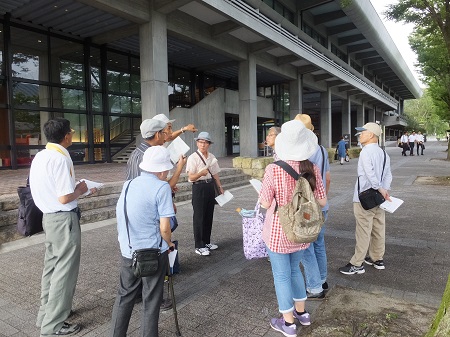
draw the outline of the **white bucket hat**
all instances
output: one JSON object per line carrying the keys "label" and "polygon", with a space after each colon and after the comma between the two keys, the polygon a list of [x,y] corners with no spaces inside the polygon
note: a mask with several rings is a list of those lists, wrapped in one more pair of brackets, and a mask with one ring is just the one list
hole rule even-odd
{"label": "white bucket hat", "polygon": [[155,119],[163,122],[167,124],[168,123],[173,123],[176,119],[169,120],[169,118],[164,114],[159,114],[155,116],[151,119]]}
{"label": "white bucket hat", "polygon": [[143,170],[149,172],[153,172],[157,173],[162,172],[169,170],[173,168],[173,166],[170,160],[170,153],[165,147],[161,146],[152,146],[144,152],[143,159],[139,166]]}
{"label": "white bucket hat", "polygon": [[275,138],[275,152],[281,160],[287,160],[300,161],[309,159],[317,150],[318,144],[317,136],[313,132],[306,128],[302,122],[298,120],[292,120],[283,124],[281,128],[281,133]]}

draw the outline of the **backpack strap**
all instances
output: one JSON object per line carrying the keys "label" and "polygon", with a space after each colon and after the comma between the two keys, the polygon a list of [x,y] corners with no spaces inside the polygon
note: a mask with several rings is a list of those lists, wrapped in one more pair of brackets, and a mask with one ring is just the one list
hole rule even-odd
{"label": "backpack strap", "polygon": [[[289,164],[284,161],[280,160],[274,162],[272,163],[280,167],[288,173],[293,179],[297,181],[301,176],[301,175],[296,172]],[[274,212],[277,212],[278,208],[278,204],[276,200],[275,198],[276,204]]]}

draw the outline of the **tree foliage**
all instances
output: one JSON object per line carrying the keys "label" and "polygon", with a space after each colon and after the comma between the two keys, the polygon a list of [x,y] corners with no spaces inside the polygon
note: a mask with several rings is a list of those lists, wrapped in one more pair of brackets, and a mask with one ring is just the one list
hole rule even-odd
{"label": "tree foliage", "polygon": [[[420,71],[429,87],[429,94],[433,102],[434,110],[444,123],[444,128],[448,128],[448,124],[450,120],[450,0],[399,0],[398,3],[389,5],[388,9],[385,13],[388,19],[410,23],[413,23],[415,27],[413,32],[409,39],[410,44],[412,48],[417,54]],[[450,151],[447,158],[450,160]]]}

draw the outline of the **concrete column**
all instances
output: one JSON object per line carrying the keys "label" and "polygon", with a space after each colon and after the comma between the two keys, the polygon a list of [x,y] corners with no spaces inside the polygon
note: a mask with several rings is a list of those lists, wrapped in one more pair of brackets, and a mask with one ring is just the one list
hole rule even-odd
{"label": "concrete column", "polygon": [[361,105],[357,106],[357,127],[363,126],[365,123],[365,107],[364,103]]}
{"label": "concrete column", "polygon": [[369,109],[368,118],[368,122],[375,122],[376,120],[376,107],[372,108],[374,109]]}
{"label": "concrete column", "polygon": [[257,110],[256,65],[255,61],[252,55],[250,55],[247,61],[241,61],[239,64],[239,107],[240,151],[240,156],[257,157],[258,153],[257,132]]}
{"label": "concrete column", "polygon": [[297,79],[292,81],[290,81],[290,88],[289,86],[290,94],[289,98],[290,102],[290,120],[294,119],[297,114],[301,114],[303,111],[303,81],[302,76],[301,74],[297,74]]}
{"label": "concrete column", "polygon": [[151,18],[150,22],[143,24],[139,27],[140,51],[140,65],[141,87],[142,119],[146,119],[151,118],[157,114],[162,113],[169,117],[168,86],[168,76],[167,35],[167,23],[166,16],[156,11],[150,11]]}
{"label": "concrete column", "polygon": [[341,133],[344,134],[351,134],[351,103],[350,99],[342,100],[342,128]]}
{"label": "concrete column", "polygon": [[331,122],[332,124],[331,117],[331,90],[328,88],[326,92],[322,92],[320,97],[321,101],[320,120],[320,144],[327,148],[331,147],[332,143]]}

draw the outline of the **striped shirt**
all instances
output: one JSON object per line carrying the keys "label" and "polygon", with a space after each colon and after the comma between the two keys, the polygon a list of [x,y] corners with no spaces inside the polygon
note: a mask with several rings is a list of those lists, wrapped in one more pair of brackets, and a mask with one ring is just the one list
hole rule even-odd
{"label": "striped shirt", "polygon": [[150,145],[144,141],[142,141],[131,154],[130,157],[127,162],[127,173],[126,180],[130,180],[140,176],[141,172],[139,165],[142,161],[144,153],[151,145]]}
{"label": "striped shirt", "polygon": [[[271,205],[267,211],[263,228],[262,237],[264,241],[270,250],[277,253],[290,253],[305,249],[309,247],[309,243],[295,243],[288,240],[282,229],[279,219],[278,212],[274,212],[276,204],[280,207],[285,205],[292,200],[292,198],[296,182],[284,169],[274,164],[269,164],[266,169],[259,197],[262,202],[270,203]],[[319,168],[314,164],[314,172],[316,179],[316,188],[314,192],[316,199],[322,199],[326,197],[326,193],[323,184]],[[287,160],[287,163],[292,166],[297,173],[299,173],[299,162]]]}

